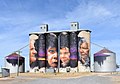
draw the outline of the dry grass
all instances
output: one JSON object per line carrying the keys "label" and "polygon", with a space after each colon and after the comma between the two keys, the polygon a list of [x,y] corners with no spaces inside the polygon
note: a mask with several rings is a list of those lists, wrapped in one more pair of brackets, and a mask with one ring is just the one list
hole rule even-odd
{"label": "dry grass", "polygon": [[[42,73],[36,72],[38,73],[20,73],[19,72],[18,77],[20,76],[27,77],[31,78],[29,77],[36,78],[73,78],[74,76],[74,78],[86,76],[97,75],[98,76],[102,76],[107,75],[112,73],[97,73],[91,72],[93,73],[89,72],[78,72],[64,73]],[[10,73],[10,78],[14,78],[17,77],[17,73],[12,73],[11,75]]]}
{"label": "dry grass", "polygon": [[16,73],[14,74],[10,74],[10,77],[4,78],[1,77],[0,80],[0,84],[4,84],[3,83],[7,84],[11,84],[13,83],[9,81],[13,81],[17,83],[18,82],[22,82],[31,81],[38,78],[47,78],[58,79],[62,79],[77,78],[87,76],[96,76],[94,75],[99,76],[105,76],[106,78],[106,76],[111,78],[112,81],[116,84],[120,84],[120,73],[97,73],[91,72],[93,73],[89,72],[78,72],[74,73],[19,73],[19,75],[18,77]]}
{"label": "dry grass", "polygon": [[[96,75],[99,76],[104,76],[114,74],[120,74],[120,73],[97,73],[91,72],[93,73],[89,72],[78,72],[64,73],[42,73],[36,72],[38,73],[20,73],[19,72],[18,77],[21,76],[31,78],[73,78],[74,76],[74,78],[86,76]],[[10,76],[10,78],[14,78],[17,77],[17,73],[11,73]],[[0,79],[2,76],[3,75],[0,75]]]}
{"label": "dry grass", "polygon": [[[64,79],[69,78],[73,78],[85,76],[94,75],[92,73],[88,72],[81,72],[79,73],[19,73],[19,76],[25,77],[29,78],[27,77],[32,78],[59,78]],[[16,74],[15,74],[11,74],[10,78],[11,77],[13,78],[17,76]]]}

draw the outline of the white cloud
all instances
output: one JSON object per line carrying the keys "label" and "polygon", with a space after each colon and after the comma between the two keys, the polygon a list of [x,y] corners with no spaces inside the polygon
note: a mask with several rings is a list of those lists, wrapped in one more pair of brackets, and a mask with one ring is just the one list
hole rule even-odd
{"label": "white cloud", "polygon": [[83,24],[87,23],[92,21],[93,22],[103,19],[106,17],[108,17],[112,15],[111,11],[107,9],[107,8],[102,5],[99,4],[95,2],[89,2],[88,4],[84,5],[83,3],[83,6],[81,2],[77,7],[76,6],[76,10],[75,8],[72,12],[68,12],[66,16],[67,19],[72,20],[77,20],[81,22]]}

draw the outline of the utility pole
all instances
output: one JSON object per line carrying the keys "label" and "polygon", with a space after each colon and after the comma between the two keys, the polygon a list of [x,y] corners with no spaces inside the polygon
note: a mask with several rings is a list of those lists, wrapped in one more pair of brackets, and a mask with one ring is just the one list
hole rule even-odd
{"label": "utility pole", "polygon": [[18,57],[17,64],[18,65],[17,70],[17,76],[19,76],[19,60],[21,51],[19,51],[27,47],[29,44],[25,45],[25,46],[21,48],[14,52],[17,53],[18,53]]}
{"label": "utility pole", "polygon": [[20,51],[15,51],[18,52],[18,56],[17,65],[18,65],[17,70],[17,76],[19,76],[19,63]]}
{"label": "utility pole", "polygon": [[60,71],[60,36],[58,36],[58,74]]}

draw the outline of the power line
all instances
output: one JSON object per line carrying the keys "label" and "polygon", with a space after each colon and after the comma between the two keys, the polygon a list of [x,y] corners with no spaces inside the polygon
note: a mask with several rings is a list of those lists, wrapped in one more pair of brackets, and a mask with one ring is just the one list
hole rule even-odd
{"label": "power line", "polygon": [[21,50],[27,47],[28,46],[30,45],[28,44],[15,51],[16,52]]}
{"label": "power line", "polygon": [[21,52],[19,51],[27,47],[29,44],[26,45],[22,47],[16,51],[15,52],[15,53],[18,52],[18,56],[17,65],[18,63],[17,72],[17,76],[19,76],[19,60],[20,54]]}
{"label": "power line", "polygon": [[95,45],[101,48],[107,48],[105,47],[104,47],[95,43],[91,42],[91,44]]}

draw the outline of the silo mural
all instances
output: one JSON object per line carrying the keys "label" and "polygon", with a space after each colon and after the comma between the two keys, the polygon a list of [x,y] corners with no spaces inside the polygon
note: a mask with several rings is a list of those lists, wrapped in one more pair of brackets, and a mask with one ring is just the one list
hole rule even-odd
{"label": "silo mural", "polygon": [[38,38],[39,34],[30,34],[29,38],[30,36],[30,68],[31,70],[29,71],[34,72],[35,69],[38,69],[38,58],[37,60],[38,56]]}
{"label": "silo mural", "polygon": [[80,33],[79,31],[78,38],[78,50],[79,56],[78,56],[79,58],[78,61],[79,59],[78,64],[79,70],[80,72],[85,71],[90,71],[90,32],[88,31],[81,31]]}
{"label": "silo mural", "polygon": [[60,35],[60,67],[64,67],[63,68],[70,66],[70,54],[69,41],[69,34],[66,32],[61,32]]}
{"label": "silo mural", "polygon": [[94,71],[97,72],[112,72],[116,71],[116,54],[113,52],[109,50],[104,48],[105,49],[103,49],[100,51],[94,54]]}
{"label": "silo mural", "polygon": [[73,68],[77,67],[77,63],[78,55],[77,49],[78,51],[77,46],[77,33],[75,32],[70,32],[70,67]]}
{"label": "silo mural", "polygon": [[86,30],[81,30],[79,31],[72,31],[54,32],[38,33],[34,33],[30,34],[30,67],[32,70],[37,69],[41,70],[40,69],[44,68],[44,71],[46,68],[46,72],[58,68],[56,69],[60,69],[57,71],[64,72],[68,72],[73,70],[73,72],[81,71],[85,72],[86,71],[90,71],[90,31]]}
{"label": "silo mural", "polygon": [[18,56],[19,58],[19,72],[25,72],[25,58],[15,53],[11,54],[10,55],[5,57],[5,68],[6,66],[9,70],[10,68],[10,73],[16,73],[18,69]]}
{"label": "silo mural", "polygon": [[39,69],[44,68],[45,68],[45,34],[39,34],[38,45],[39,49],[38,47],[38,65]]}
{"label": "silo mural", "polygon": [[53,33],[49,33],[47,34],[46,35],[46,67],[49,68],[49,67],[56,68],[58,65],[58,59],[57,48],[57,43],[58,45],[57,41],[58,43],[57,36]]}

